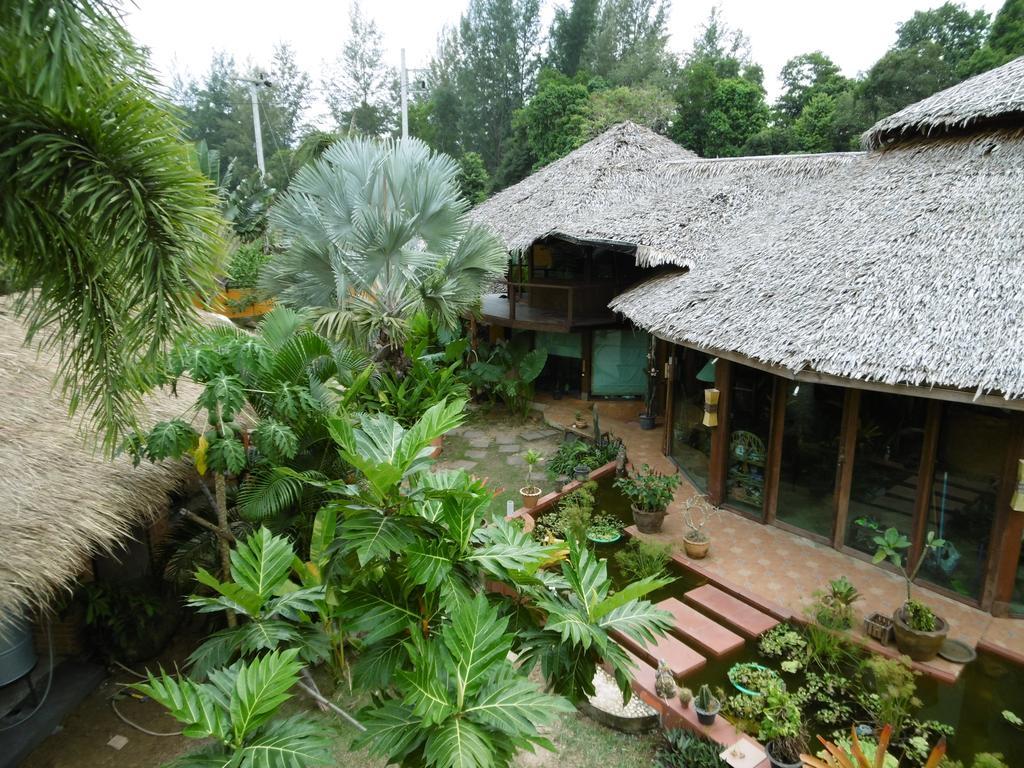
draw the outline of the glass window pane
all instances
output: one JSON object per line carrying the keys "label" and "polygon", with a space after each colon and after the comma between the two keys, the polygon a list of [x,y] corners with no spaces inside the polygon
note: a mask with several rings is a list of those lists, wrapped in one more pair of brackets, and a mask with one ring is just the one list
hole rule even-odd
{"label": "glass window pane", "polygon": [[729,465],[727,483],[727,499],[740,509],[760,516],[763,506],[764,479],[767,449],[769,438],[773,376],[758,370],[734,364],[732,387],[730,399],[730,430]]}
{"label": "glass window pane", "polygon": [[714,387],[714,366],[709,356],[691,349],[677,348],[676,368],[674,385],[673,418],[671,442],[671,454],[681,469],[701,491],[706,491],[708,484],[708,470],[711,440],[711,429],[702,425],[703,413],[704,389]]}
{"label": "glass window pane", "polygon": [[835,512],[835,485],[839,443],[844,403],[844,391],[839,387],[808,383],[787,383],[787,394],[776,518],[783,522],[825,537],[831,537]]}
{"label": "glass window pane", "polygon": [[929,511],[928,529],[948,543],[936,554],[925,560],[920,577],[969,597],[979,598],[984,576],[998,493],[1009,441],[1009,420],[1006,414],[998,409],[948,403],[944,405]]}
{"label": "glass window pane", "polygon": [[846,545],[872,555],[877,548],[873,541],[874,536],[889,528],[895,528],[909,538],[915,529],[913,520],[927,405],[924,399],[880,392],[864,391],[861,395],[846,537]]}

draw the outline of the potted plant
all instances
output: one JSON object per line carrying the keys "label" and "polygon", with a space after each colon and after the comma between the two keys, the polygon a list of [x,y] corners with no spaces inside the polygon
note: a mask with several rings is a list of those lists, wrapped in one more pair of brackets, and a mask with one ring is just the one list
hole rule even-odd
{"label": "potted plant", "polygon": [[838,630],[849,630],[853,625],[853,604],[861,597],[859,591],[844,575],[830,581],[828,592],[815,592],[816,599],[811,610],[818,623],[827,628]]}
{"label": "potted plant", "polygon": [[679,483],[679,475],[666,475],[656,472],[645,463],[641,469],[625,477],[616,479],[614,485],[626,495],[631,502],[634,521],[639,531],[645,533],[655,533],[661,530],[666,511],[673,498],[673,494]]}
{"label": "potted plant", "polygon": [[543,460],[542,455],[534,449],[530,449],[522,456],[527,466],[526,485],[519,490],[523,500],[524,507],[531,508],[535,507],[542,492],[541,488],[533,483],[532,479],[534,467]]}
{"label": "potted plant", "polygon": [[576,410],[574,414],[574,418],[572,424],[573,428],[579,429],[583,429],[587,427],[587,424],[584,418],[581,410]]}
{"label": "potted plant", "polygon": [[761,711],[758,733],[758,738],[765,746],[769,761],[774,768],[800,768],[803,764],[801,755],[808,751],[807,737],[799,704],[795,697],[786,691],[780,683],[769,687],[763,694],[764,705]]}
{"label": "potted plant", "polygon": [[928,532],[924,546],[915,565],[909,572],[904,563],[903,554],[910,546],[910,540],[894,528],[889,528],[882,535],[872,538],[878,548],[872,561],[877,564],[887,560],[899,569],[905,580],[907,599],[893,614],[894,634],[898,650],[916,661],[927,661],[936,657],[949,631],[949,623],[935,614],[930,607],[919,601],[913,599],[911,590],[913,581],[929,553],[935,552],[945,546],[945,541],[935,536],[934,532]]}
{"label": "potted plant", "polygon": [[698,716],[698,720],[702,725],[709,726],[713,724],[721,708],[721,699],[713,695],[708,685],[705,684],[700,687],[696,696],[693,701],[694,709]]}
{"label": "potted plant", "polygon": [[684,548],[688,557],[695,559],[702,559],[707,556],[711,541],[709,535],[703,530],[712,515],[717,514],[717,508],[712,507],[702,495],[694,495],[686,501],[683,512],[683,516],[687,529],[683,539]]}

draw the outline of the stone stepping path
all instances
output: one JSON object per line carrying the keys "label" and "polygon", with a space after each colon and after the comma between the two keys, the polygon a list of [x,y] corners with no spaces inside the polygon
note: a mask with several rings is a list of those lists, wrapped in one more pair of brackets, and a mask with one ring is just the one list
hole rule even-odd
{"label": "stone stepping path", "polygon": [[757,637],[777,625],[778,620],[712,585],[707,584],[684,593],[684,600],[735,628],[748,637]]}
{"label": "stone stepping path", "polygon": [[703,667],[706,663],[705,657],[670,634],[659,638],[656,643],[637,642],[619,632],[613,632],[612,636],[620,646],[642,658],[656,668],[660,659],[666,662],[677,680],[681,680],[687,675]]}
{"label": "stone stepping path", "polygon": [[675,598],[669,598],[658,603],[656,607],[669,611],[675,619],[675,625],[672,630],[673,634],[683,640],[698,646],[715,657],[720,657],[730,654],[743,646],[745,641],[742,637]]}

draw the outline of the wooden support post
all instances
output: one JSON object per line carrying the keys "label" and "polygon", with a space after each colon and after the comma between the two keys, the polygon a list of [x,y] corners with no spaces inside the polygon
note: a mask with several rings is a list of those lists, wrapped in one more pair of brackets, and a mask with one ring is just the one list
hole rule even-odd
{"label": "wooden support post", "polygon": [[780,476],[786,406],[790,383],[780,377],[774,377],[773,387],[768,448],[766,457],[764,499],[764,522],[771,523],[776,519]]}
{"label": "wooden support post", "polygon": [[671,438],[675,404],[675,381],[678,374],[677,367],[677,357],[676,352],[678,348],[672,344],[664,342],[666,349],[663,368],[664,374],[665,401],[663,435],[662,442],[662,454],[668,456],[671,452]]}
{"label": "wooden support post", "polygon": [[835,515],[832,541],[834,547],[838,549],[843,546],[847,523],[854,462],[859,420],[859,409],[861,394],[859,389],[847,388],[845,392],[843,417],[840,436],[840,446],[837,461],[835,492]]}
{"label": "wooden support post", "polygon": [[1024,532],[1024,512],[1013,511],[1009,506],[1016,486],[1018,460],[1024,457],[1024,414],[1014,412],[1011,416],[1011,433],[1000,486],[996,501],[996,514],[989,546],[989,554],[981,599],[981,608],[1005,616],[1012,600],[1021,552],[1022,536]]}
{"label": "wooden support post", "polygon": [[516,320],[516,291],[514,282],[508,282],[509,319]]}
{"label": "wooden support post", "polygon": [[580,395],[582,400],[588,401],[591,396],[592,365],[593,361],[593,331],[588,329],[581,332],[581,366]]}
{"label": "wooden support post", "polygon": [[713,505],[721,505],[725,499],[728,469],[730,434],[730,408],[732,377],[732,363],[720,357],[715,366],[716,376],[715,387],[719,389],[718,426],[712,429],[708,487],[708,498]]}
{"label": "wooden support post", "polygon": [[574,287],[570,286],[567,289],[568,296],[567,303],[567,325],[566,323],[567,330],[571,329],[573,323],[574,307],[573,308],[574,300],[574,295],[575,291]]}
{"label": "wooden support post", "polygon": [[942,401],[930,400],[927,405],[925,425],[917,482],[917,489],[912,516],[911,547],[908,554],[908,563],[916,563],[923,548],[927,530],[927,524],[931,503],[942,413]]}

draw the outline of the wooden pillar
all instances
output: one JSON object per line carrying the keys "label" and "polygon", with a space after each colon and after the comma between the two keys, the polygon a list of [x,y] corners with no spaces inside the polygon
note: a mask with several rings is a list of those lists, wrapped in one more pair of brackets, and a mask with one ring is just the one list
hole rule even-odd
{"label": "wooden pillar", "polygon": [[774,376],[771,410],[770,427],[765,471],[764,506],[764,519],[766,523],[774,522],[777,512],[778,493],[780,477],[786,405],[788,398],[790,384],[787,380]]}
{"label": "wooden pillar", "polygon": [[833,546],[838,549],[843,546],[849,510],[849,498],[852,478],[859,421],[859,410],[861,393],[859,389],[847,388],[845,392],[843,417],[840,435],[840,444],[837,465],[835,491],[835,512],[833,535]]}
{"label": "wooden pillar", "polygon": [[730,433],[729,419],[732,376],[732,363],[720,357],[715,366],[716,375],[715,386],[719,389],[718,426],[712,429],[708,487],[708,498],[713,505],[720,505],[724,502],[728,469]]}
{"label": "wooden pillar", "polygon": [[1014,412],[1011,416],[1011,433],[996,505],[996,514],[989,546],[989,554],[981,599],[981,607],[999,615],[1005,615],[1013,596],[1024,528],[1024,512],[1013,511],[1009,506],[1016,484],[1018,460],[1024,457],[1024,413]]}
{"label": "wooden pillar", "polygon": [[581,331],[581,367],[580,396],[582,400],[587,401],[591,398],[592,363],[593,365],[593,331],[589,329]]}
{"label": "wooden pillar", "polygon": [[664,420],[662,446],[662,454],[668,456],[671,452],[671,439],[674,416],[675,398],[675,381],[678,374],[677,365],[677,346],[664,342],[666,352],[664,356],[663,369],[664,374],[663,378],[665,395]]}
{"label": "wooden pillar", "polygon": [[916,496],[912,516],[911,546],[907,562],[916,563],[923,548],[927,530],[927,523],[931,503],[941,424],[942,410],[943,405],[942,401],[932,399],[928,401],[924,433],[918,474]]}

